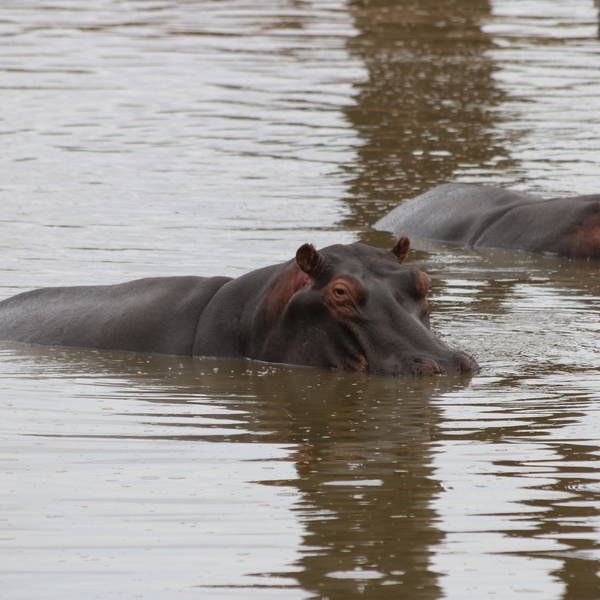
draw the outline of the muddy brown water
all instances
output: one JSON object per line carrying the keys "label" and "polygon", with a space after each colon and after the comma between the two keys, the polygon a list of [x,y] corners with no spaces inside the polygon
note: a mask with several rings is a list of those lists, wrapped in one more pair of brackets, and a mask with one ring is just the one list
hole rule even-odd
{"label": "muddy brown water", "polygon": [[[476,354],[483,371],[471,380],[443,377],[418,380],[370,377],[242,361],[220,361],[2,344],[0,348],[0,589],[7,600],[107,598],[461,599],[465,598],[600,599],[600,332],[598,263],[508,252],[476,252],[418,241],[410,259],[432,275],[433,327],[443,338]],[[600,192],[600,47],[597,9],[592,1],[274,0],[173,1],[169,0],[5,0],[0,9],[0,256],[0,296],[47,285],[119,282],[152,274],[237,274],[291,257],[300,243],[326,244],[361,240],[386,248],[393,240],[369,225],[403,199],[446,181],[499,184],[545,195]]]}

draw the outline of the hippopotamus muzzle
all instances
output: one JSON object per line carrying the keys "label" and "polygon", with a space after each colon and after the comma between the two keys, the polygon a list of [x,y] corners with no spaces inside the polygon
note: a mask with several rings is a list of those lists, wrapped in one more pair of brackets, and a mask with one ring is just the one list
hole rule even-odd
{"label": "hippopotamus muzzle", "polygon": [[385,365],[378,371],[373,372],[381,374],[423,376],[445,374],[475,374],[479,369],[477,363],[466,353],[459,351],[448,349],[446,356],[436,359],[432,358],[416,357],[408,358],[395,364]]}

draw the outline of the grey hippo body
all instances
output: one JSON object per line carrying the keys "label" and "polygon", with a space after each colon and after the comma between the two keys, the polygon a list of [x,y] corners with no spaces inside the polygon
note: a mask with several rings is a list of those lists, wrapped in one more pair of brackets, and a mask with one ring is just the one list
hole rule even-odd
{"label": "grey hippo body", "polygon": [[495,187],[464,184],[445,184],[404,202],[373,225],[376,229],[393,232],[397,235],[425,238],[455,243],[475,248],[496,248],[515,249],[573,257],[600,258],[600,194],[546,199],[535,195]]}
{"label": "grey hippo body", "polygon": [[116,285],[45,288],[26,292],[0,302],[0,339],[30,343],[209,357],[246,357],[267,361],[393,375],[417,375],[433,373],[472,373],[477,365],[466,353],[450,348],[429,330],[427,296],[430,278],[417,268],[400,264],[408,252],[409,242],[403,237],[391,251],[374,248],[360,243],[330,246],[319,251],[309,244],[301,246],[292,260],[256,270],[234,279],[223,277],[171,277],[143,279]]}

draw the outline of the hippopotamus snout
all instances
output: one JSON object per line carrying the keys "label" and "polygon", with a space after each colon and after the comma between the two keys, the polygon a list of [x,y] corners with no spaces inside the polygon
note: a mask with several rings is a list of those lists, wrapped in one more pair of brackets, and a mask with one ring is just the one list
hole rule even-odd
{"label": "hippopotamus snout", "polygon": [[464,352],[460,351],[449,350],[446,356],[418,356],[406,357],[400,360],[391,358],[383,365],[379,372],[383,374],[421,376],[437,375],[441,374],[450,375],[472,375],[478,371],[479,367],[475,360]]}
{"label": "hippopotamus snout", "polygon": [[422,376],[443,374],[450,375],[471,375],[478,371],[479,367],[475,361],[464,353],[458,353],[449,359],[443,360],[437,360],[429,358],[414,358],[409,365],[412,374],[416,376]]}
{"label": "hippopotamus snout", "polygon": [[437,360],[433,359],[423,359],[419,358],[414,361],[417,367],[417,374],[421,375],[438,374],[474,374],[479,370],[479,366],[472,357],[462,351],[450,350],[449,355]]}

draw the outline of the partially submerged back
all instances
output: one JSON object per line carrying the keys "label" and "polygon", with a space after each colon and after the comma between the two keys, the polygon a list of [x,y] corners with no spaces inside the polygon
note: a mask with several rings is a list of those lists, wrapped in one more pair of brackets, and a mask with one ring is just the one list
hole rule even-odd
{"label": "partially submerged back", "polygon": [[374,227],[381,230],[391,231],[398,235],[407,235],[456,243],[476,248],[482,247],[515,249],[577,257],[600,257],[600,195],[579,196],[547,199],[521,192],[493,187],[464,184],[445,184],[404,202],[377,222]]}
{"label": "partially submerged back", "polygon": [[398,235],[407,235],[475,246],[488,226],[508,211],[526,202],[530,203],[542,200],[542,198],[519,192],[504,190],[500,188],[477,186],[466,184],[445,184],[436,187],[414,198],[405,201],[374,224],[374,228],[393,232]]}
{"label": "partially submerged back", "polygon": [[0,302],[0,339],[48,345],[76,346],[103,349],[115,349],[172,354],[191,354],[195,329],[201,311],[219,288],[230,279],[225,277],[165,277],[141,279],[117,285],[44,288],[23,293]]}

